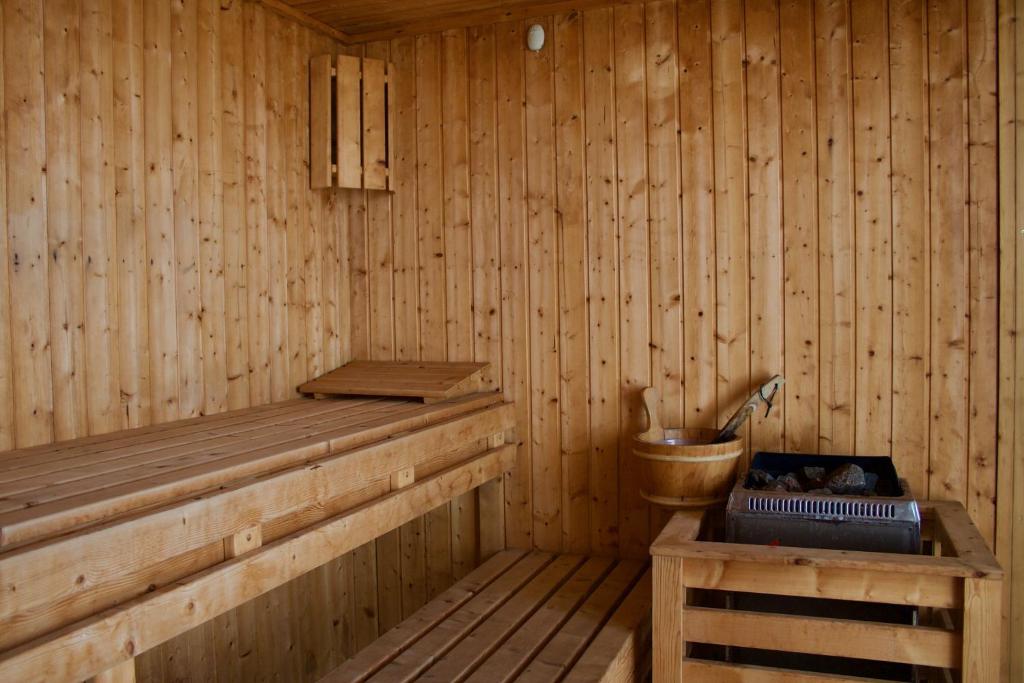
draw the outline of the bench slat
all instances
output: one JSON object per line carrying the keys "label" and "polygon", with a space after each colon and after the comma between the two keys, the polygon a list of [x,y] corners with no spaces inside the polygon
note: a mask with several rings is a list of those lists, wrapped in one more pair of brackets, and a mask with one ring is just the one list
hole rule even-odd
{"label": "bench slat", "polygon": [[[395,682],[413,680],[464,638],[469,633],[499,608],[517,591],[552,562],[554,557],[548,553],[533,552],[513,567],[438,626],[433,629],[410,648],[399,654],[371,680],[382,682],[388,681]],[[344,681],[349,680],[344,676],[331,680]]]}
{"label": "bench slat", "polygon": [[459,680],[473,671],[491,654],[503,646],[508,638],[551,596],[555,593],[584,562],[584,557],[566,555],[556,558],[548,567],[514,595],[499,609],[475,629],[418,679],[424,683],[448,683]]}
{"label": "bench slat", "polygon": [[580,606],[600,584],[613,565],[613,560],[606,558],[591,558],[539,609],[480,666],[473,673],[467,680],[472,683],[494,683],[513,680],[530,662],[549,640],[573,615]]}
{"label": "bench slat", "polygon": [[518,679],[521,683],[538,683],[557,680],[574,664],[630,590],[644,569],[644,564],[637,561],[621,561],[601,585],[533,660]]}
{"label": "bench slat", "polygon": [[650,624],[652,599],[651,573],[649,569],[602,630],[564,680],[568,683],[590,683],[602,681],[644,680],[649,663]]}
{"label": "bench slat", "polygon": [[525,556],[525,552],[512,550],[499,553],[474,570],[457,584],[426,604],[405,620],[356,654],[344,664],[343,668],[332,673],[325,681],[335,681],[344,680],[353,683],[365,680],[392,660],[398,652],[405,650],[485,588]]}
{"label": "bench slat", "polygon": [[555,556],[538,552],[510,556],[505,550],[323,678],[319,683],[382,683],[433,682],[502,683],[513,680],[552,683],[557,681],[632,680],[634,673],[645,674],[650,664],[651,573],[647,562],[567,555]]}

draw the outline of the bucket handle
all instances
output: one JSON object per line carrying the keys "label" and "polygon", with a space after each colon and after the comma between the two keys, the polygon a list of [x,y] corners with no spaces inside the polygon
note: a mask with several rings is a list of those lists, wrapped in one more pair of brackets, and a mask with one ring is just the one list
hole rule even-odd
{"label": "bucket handle", "polygon": [[648,387],[643,390],[642,394],[643,404],[649,425],[647,430],[639,435],[640,438],[651,440],[662,440],[664,437],[664,430],[661,425],[658,415],[658,408],[659,398],[657,390],[653,387]]}

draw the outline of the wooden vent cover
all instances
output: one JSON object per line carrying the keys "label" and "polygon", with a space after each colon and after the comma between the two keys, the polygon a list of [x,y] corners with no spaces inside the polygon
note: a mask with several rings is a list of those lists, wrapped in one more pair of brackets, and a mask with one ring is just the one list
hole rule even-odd
{"label": "wooden vent cover", "polygon": [[310,138],[311,144],[310,165],[311,187],[317,189],[335,187],[380,190],[391,190],[390,173],[391,162],[390,93],[389,73],[393,68],[386,61],[345,55],[322,55],[310,59]]}
{"label": "wooden vent cover", "polygon": [[466,395],[480,390],[482,372],[490,364],[469,362],[381,361],[366,361],[356,360],[299,386],[299,392],[309,394],[342,395],[364,395],[419,398],[428,403]]}

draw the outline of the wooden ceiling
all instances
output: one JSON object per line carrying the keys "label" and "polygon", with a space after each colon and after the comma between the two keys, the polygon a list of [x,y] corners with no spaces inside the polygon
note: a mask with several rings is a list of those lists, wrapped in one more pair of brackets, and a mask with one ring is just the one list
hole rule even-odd
{"label": "wooden ceiling", "polygon": [[291,15],[302,14],[314,22],[330,28],[335,36],[346,42],[357,43],[436,31],[449,28],[520,19],[565,11],[639,0],[263,0],[265,4],[283,5]]}

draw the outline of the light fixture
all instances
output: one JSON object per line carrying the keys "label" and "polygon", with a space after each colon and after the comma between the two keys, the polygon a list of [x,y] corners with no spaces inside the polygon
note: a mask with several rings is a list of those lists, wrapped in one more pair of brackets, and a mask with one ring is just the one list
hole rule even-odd
{"label": "light fixture", "polygon": [[527,38],[527,45],[530,50],[535,52],[539,51],[543,48],[545,40],[545,32],[543,27],[539,24],[535,24],[529,27]]}

